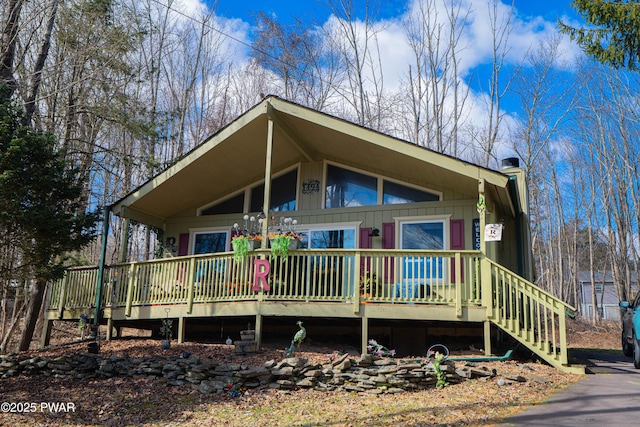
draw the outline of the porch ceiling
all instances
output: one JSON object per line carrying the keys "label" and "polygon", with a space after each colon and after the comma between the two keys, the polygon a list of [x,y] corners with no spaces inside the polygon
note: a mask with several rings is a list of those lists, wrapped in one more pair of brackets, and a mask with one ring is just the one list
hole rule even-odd
{"label": "porch ceiling", "polygon": [[442,186],[464,194],[477,195],[479,178],[484,178],[505,203],[510,203],[506,190],[508,177],[498,172],[488,170],[364,128],[342,120],[270,96],[193,150],[175,164],[113,205],[111,210],[118,215],[135,217],[148,223],[160,224],[167,218],[187,209],[202,206],[264,178],[266,161],[266,152],[269,118],[273,121],[273,139],[272,172],[277,172],[299,162],[327,159],[339,161],[371,171],[436,188]]}

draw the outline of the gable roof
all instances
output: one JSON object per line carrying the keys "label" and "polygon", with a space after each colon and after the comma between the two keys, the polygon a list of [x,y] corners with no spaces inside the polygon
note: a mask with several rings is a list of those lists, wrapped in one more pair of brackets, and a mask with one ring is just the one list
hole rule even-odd
{"label": "gable roof", "polygon": [[425,182],[452,189],[463,194],[477,194],[479,179],[485,179],[485,192],[490,192],[497,203],[503,204],[505,211],[518,211],[511,197],[507,175],[463,161],[357,125],[341,119],[269,95],[262,101],[188,153],[174,164],[112,205],[111,211],[120,216],[133,218],[144,223],[161,227],[166,219],[190,207],[202,206],[264,178],[265,172],[267,139],[271,121],[273,129],[272,171],[276,172],[297,163],[326,159],[340,161],[347,159],[352,166],[411,182]]}

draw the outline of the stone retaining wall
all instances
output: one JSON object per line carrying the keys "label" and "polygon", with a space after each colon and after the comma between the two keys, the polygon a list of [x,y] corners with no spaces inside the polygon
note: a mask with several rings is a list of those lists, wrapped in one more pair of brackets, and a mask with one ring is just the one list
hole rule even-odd
{"label": "stone retaining wall", "polygon": [[[131,358],[120,356],[104,357],[98,354],[80,353],[52,359],[11,355],[0,357],[0,378],[8,378],[23,375],[41,375],[59,378],[106,378],[129,376],[150,376],[174,386],[191,385],[204,393],[238,393],[242,389],[265,388],[287,389],[312,388],[317,390],[374,393],[397,393],[436,387],[437,377],[433,365],[425,360],[412,360],[381,358],[370,355],[363,355],[358,358],[345,354],[326,364],[309,364],[305,358],[293,357],[278,361],[269,361],[260,367],[203,360],[196,356],[186,358],[166,357]],[[473,363],[466,363],[458,368],[452,361],[447,360],[440,366],[449,384],[455,384],[468,379],[481,377],[488,378],[495,377],[498,373]],[[501,377],[501,383],[527,380],[522,377]]]}

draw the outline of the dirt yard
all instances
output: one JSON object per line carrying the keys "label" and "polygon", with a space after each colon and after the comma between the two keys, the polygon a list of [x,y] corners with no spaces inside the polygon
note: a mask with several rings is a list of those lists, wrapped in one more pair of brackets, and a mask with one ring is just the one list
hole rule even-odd
{"label": "dirt yard", "polygon": [[[146,426],[210,425],[239,426],[377,426],[385,425],[404,426],[490,426],[528,406],[541,402],[554,392],[579,379],[578,375],[566,374],[538,362],[520,360],[514,361],[482,363],[483,368],[497,370],[497,377],[481,380],[470,380],[443,388],[389,395],[325,392],[310,390],[248,390],[235,397],[225,394],[203,394],[189,386],[170,386],[154,378],[142,377],[115,377],[111,379],[74,380],[35,376],[0,379],[0,395],[3,402],[35,402],[39,411],[26,413],[4,412],[0,418],[0,426],[29,425],[65,426],[69,425]],[[171,350],[161,350],[159,341],[142,337],[101,342],[100,354],[104,357],[114,355],[179,357],[185,350],[206,359],[260,366],[266,361],[284,359],[284,349],[265,343],[258,353],[247,355],[236,355],[233,346],[217,344],[173,343]],[[579,321],[568,321],[568,347],[619,351],[620,326],[613,322],[594,327]],[[356,356],[359,352],[354,348],[335,348],[304,343],[297,355],[319,364],[326,363],[330,354],[335,351],[347,352]],[[86,343],[55,346],[45,351],[30,351],[33,355],[53,357],[86,351]],[[55,340],[58,344],[69,341],[74,332],[69,330],[56,332]],[[526,382],[506,382],[498,380],[509,376],[526,377]],[[60,405],[55,412],[49,404],[72,402],[72,407]]]}

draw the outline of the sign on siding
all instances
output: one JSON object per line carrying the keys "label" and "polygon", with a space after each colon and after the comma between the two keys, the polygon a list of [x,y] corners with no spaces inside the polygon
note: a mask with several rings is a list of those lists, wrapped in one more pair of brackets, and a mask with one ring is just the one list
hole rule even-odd
{"label": "sign on siding", "polygon": [[473,232],[473,249],[476,250],[480,250],[481,244],[480,246],[481,241],[480,232],[480,222],[478,218],[474,218],[472,222]]}
{"label": "sign on siding", "polygon": [[485,227],[485,234],[484,239],[486,242],[493,241],[501,241],[503,225],[501,224],[487,224]]}

